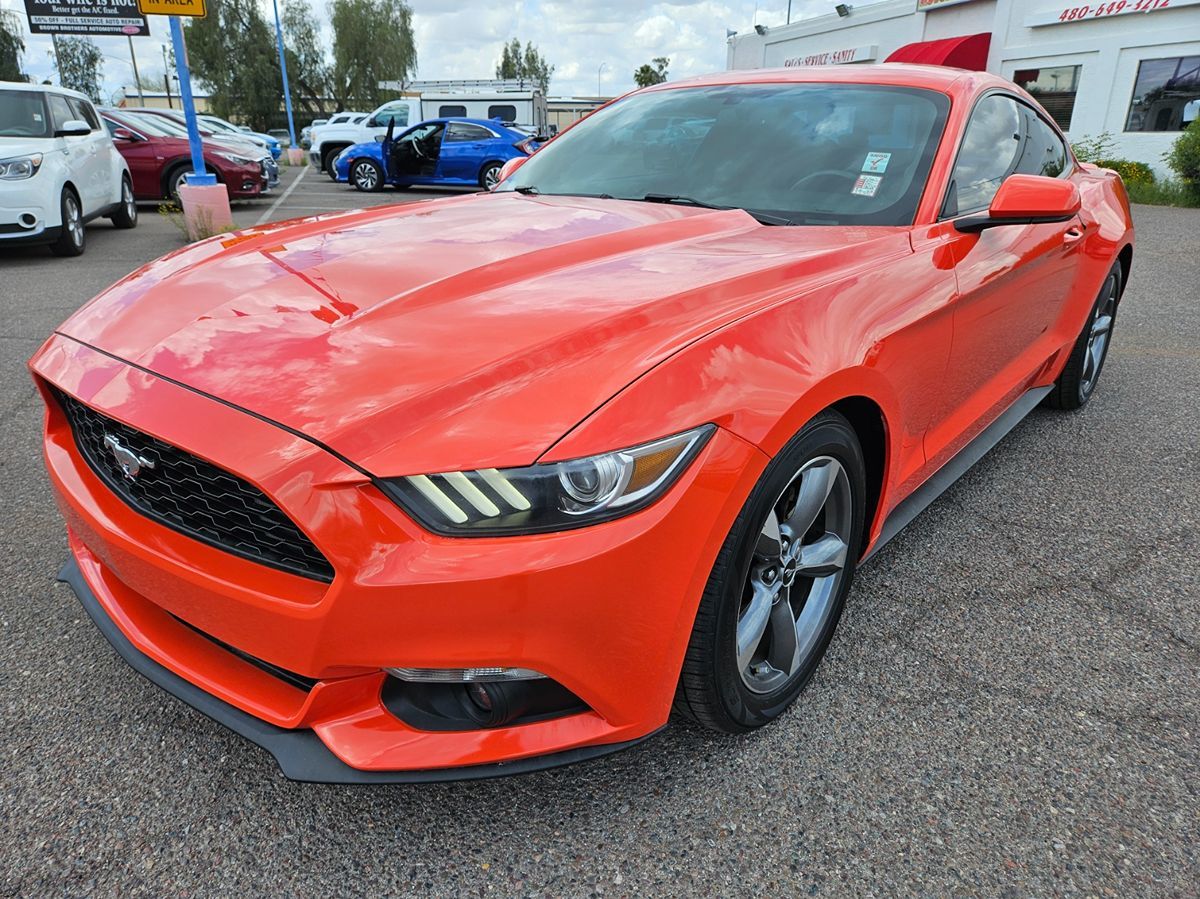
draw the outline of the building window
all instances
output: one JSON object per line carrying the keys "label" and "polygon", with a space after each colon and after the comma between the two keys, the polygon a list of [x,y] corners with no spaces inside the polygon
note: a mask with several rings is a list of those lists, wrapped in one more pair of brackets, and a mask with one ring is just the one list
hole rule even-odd
{"label": "building window", "polygon": [[1069,131],[1081,70],[1081,65],[1034,68],[1016,71],[1013,76],[1013,81],[1034,96],[1037,100],[1063,131]]}
{"label": "building window", "polygon": [[1145,132],[1154,131],[1181,131],[1196,118],[1200,103],[1200,56],[1142,60],[1140,64],[1125,130]]}

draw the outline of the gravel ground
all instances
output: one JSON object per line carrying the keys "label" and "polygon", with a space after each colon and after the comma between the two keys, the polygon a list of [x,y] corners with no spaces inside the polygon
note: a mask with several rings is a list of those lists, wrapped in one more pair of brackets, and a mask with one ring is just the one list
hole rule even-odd
{"label": "gravel ground", "polygon": [[[984,895],[1195,896],[1200,878],[1200,673],[1198,526],[1200,519],[1200,317],[1196,313],[1200,212],[1138,207],[1139,246],[1113,349],[1095,400],[1081,415],[1036,412],[861,572],[829,657],[795,708],[777,725],[745,738],[723,740],[678,723],[648,743],[607,759],[541,774],[468,784],[358,788],[300,785],[283,780],[270,757],[133,674],[101,638],[67,589],[52,580],[67,550],[38,456],[40,416],[23,364],[52,327],[110,280],[179,243],[174,228],[151,213],[133,235],[95,225],[86,257],[61,261],[37,252],[0,252],[5,322],[0,327],[1,484],[0,741],[0,893],[6,896],[509,895]],[[392,192],[364,198],[310,173],[283,204],[247,204],[236,213],[243,223],[397,198]]]}

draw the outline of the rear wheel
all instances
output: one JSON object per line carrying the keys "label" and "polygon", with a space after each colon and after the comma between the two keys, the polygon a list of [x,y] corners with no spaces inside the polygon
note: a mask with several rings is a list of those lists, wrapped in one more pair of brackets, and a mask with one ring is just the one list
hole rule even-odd
{"label": "rear wheel", "polygon": [[132,187],[128,177],[123,177],[119,209],[110,217],[114,227],[122,229],[130,229],[136,227],[138,219],[138,211]]}
{"label": "rear wheel", "polygon": [[49,246],[54,255],[62,257],[70,257],[82,255],[85,249],[85,231],[79,199],[69,187],[63,189],[60,199],[61,221],[60,233],[56,241]]}
{"label": "rear wheel", "polygon": [[379,164],[369,159],[360,159],[351,163],[350,170],[350,180],[356,189],[366,192],[377,192],[384,186],[385,180],[382,168]]}
{"label": "rear wheel", "polygon": [[772,461],[740,513],[716,561],[698,611],[676,695],[676,709],[711,729],[739,733],[771,722],[790,706],[816,670],[836,627],[853,578],[864,520],[865,466],[856,435],[844,416],[827,411],[808,424]]}
{"label": "rear wheel", "polygon": [[498,162],[491,162],[484,166],[480,173],[479,180],[480,186],[489,191],[495,188],[499,181],[500,172],[502,168],[502,164]]}
{"label": "rear wheel", "polygon": [[1051,409],[1074,410],[1086,405],[1093,393],[1108,352],[1117,309],[1122,291],[1122,270],[1119,262],[1114,264],[1105,281],[1084,327],[1077,338],[1068,361],[1045,402]]}

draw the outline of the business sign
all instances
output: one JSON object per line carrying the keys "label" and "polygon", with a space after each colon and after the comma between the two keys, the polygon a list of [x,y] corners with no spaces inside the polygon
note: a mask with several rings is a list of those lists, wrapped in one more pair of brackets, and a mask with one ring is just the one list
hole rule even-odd
{"label": "business sign", "polygon": [[137,0],[137,4],[140,11],[145,14],[192,17],[206,17],[206,11],[205,0]]}
{"label": "business sign", "polygon": [[36,34],[99,35],[146,35],[150,33],[145,17],[139,10],[137,0],[24,0],[31,33]]}
{"label": "business sign", "polygon": [[870,45],[861,47],[841,49],[803,56],[790,57],[783,60],[782,65],[786,67],[800,67],[843,64],[871,61],[876,58],[878,51],[878,45]]}
{"label": "business sign", "polygon": [[1061,3],[1026,17],[1025,25],[1029,27],[1045,26],[1124,15],[1150,13],[1190,6],[1200,5],[1200,0],[1112,0],[1093,4]]}
{"label": "business sign", "polygon": [[955,5],[968,2],[974,2],[974,0],[917,0],[916,9],[919,12]]}

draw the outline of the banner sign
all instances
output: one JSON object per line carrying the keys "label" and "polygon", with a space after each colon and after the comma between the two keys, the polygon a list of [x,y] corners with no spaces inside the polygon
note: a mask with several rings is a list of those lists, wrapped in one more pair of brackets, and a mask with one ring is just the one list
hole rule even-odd
{"label": "banner sign", "polygon": [[150,33],[145,17],[138,9],[137,0],[24,0],[31,33],[37,34],[90,35],[117,35],[144,36]]}

